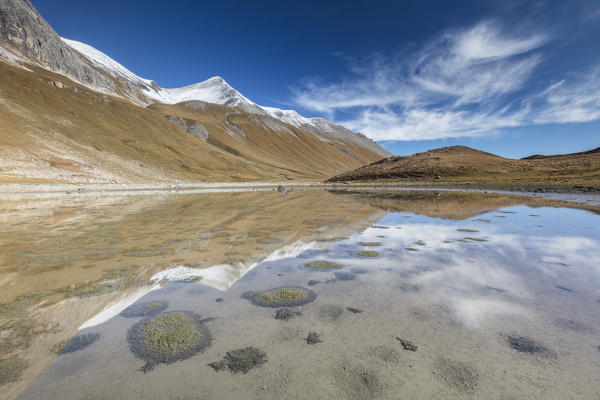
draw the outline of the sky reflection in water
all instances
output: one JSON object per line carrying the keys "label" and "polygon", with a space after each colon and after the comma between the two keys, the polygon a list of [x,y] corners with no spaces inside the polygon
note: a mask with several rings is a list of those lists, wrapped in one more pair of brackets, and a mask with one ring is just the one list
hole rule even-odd
{"label": "sky reflection in water", "polygon": [[[79,333],[100,333],[100,339],[85,349],[58,357],[22,395],[22,399],[37,398],[43,393],[62,398],[111,398],[134,394],[146,398],[399,398],[573,398],[592,399],[600,397],[597,381],[600,369],[600,339],[597,320],[600,315],[600,216],[591,212],[577,209],[512,205],[488,212],[480,203],[464,203],[448,216],[435,207],[428,207],[430,216],[416,214],[404,203],[381,206],[380,199],[367,198],[375,209],[396,209],[370,221],[367,228],[358,224],[343,238],[303,237],[278,244],[262,260],[235,267],[230,264],[205,269],[182,266],[160,271],[152,289],[137,301],[168,301],[170,311],[187,311],[215,319],[206,323],[214,339],[209,348],[189,358],[166,365],[161,363],[145,375],[140,369],[144,363],[130,352],[125,336],[134,321],[118,316],[87,321]],[[274,319],[274,309],[257,307],[241,297],[244,292],[266,290],[278,287],[305,287],[318,294],[314,302],[293,309],[302,313],[286,322]],[[265,352],[268,361],[245,374],[214,371],[208,364],[220,360],[227,352],[251,346]],[[337,279],[333,271],[311,271],[301,266],[313,260],[330,260],[344,265]],[[530,340],[548,351],[533,355],[510,346],[508,338]],[[319,333],[323,343],[306,344],[309,332]],[[378,258],[356,257],[359,250],[377,251]],[[131,303],[112,303],[111,317]],[[415,352],[404,349],[401,339],[418,346]],[[175,279],[162,287],[157,283],[165,278]],[[199,281],[185,282],[177,279],[199,277]],[[380,242],[367,247],[359,242]]]}

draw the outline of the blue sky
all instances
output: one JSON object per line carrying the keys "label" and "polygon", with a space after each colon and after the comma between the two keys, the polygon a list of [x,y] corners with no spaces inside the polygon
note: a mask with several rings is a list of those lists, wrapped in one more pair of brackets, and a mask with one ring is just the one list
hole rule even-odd
{"label": "blue sky", "polygon": [[243,94],[260,105],[296,109],[306,116],[323,116],[366,134],[397,154],[408,154],[446,145],[463,144],[511,157],[520,157],[536,153],[563,153],[600,147],[600,3],[596,0],[568,1],[373,1],[309,0],[301,2],[275,1],[242,1],[214,2],[179,0],[163,2],[105,0],[101,2],[31,0],[60,35],[92,45],[144,78],[155,79],[162,87],[179,87],[220,75]]}

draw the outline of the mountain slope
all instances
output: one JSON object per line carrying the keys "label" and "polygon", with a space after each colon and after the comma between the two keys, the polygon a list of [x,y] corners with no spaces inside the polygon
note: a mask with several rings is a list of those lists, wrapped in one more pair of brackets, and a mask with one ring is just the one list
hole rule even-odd
{"label": "mountain slope", "polygon": [[235,108],[197,101],[187,101],[175,105],[155,104],[148,107],[162,113],[189,133],[232,154],[242,157],[264,167],[268,166],[281,169],[287,178],[301,173],[309,176],[326,175],[326,171],[343,172],[353,165],[360,165],[381,157],[367,148],[352,143],[335,139],[325,142],[312,134],[267,115],[246,113]]}
{"label": "mountain slope", "polygon": [[315,135],[324,141],[340,140],[344,142],[351,142],[356,145],[366,147],[372,152],[377,154],[380,158],[390,156],[391,154],[369,139],[362,135],[353,132],[341,126],[321,118],[306,118],[293,110],[283,110],[271,107],[263,107],[254,103],[232,87],[222,78],[217,76],[195,84],[179,88],[168,89],[159,87],[156,83],[139,77],[105,54],[86,44],[62,38],[64,42],[85,56],[92,64],[109,71],[122,80],[125,80],[141,88],[148,99],[148,103],[156,102],[170,104],[196,100],[233,107],[248,113],[267,115],[304,130]]}
{"label": "mountain slope", "polygon": [[330,178],[329,181],[338,181],[361,180],[365,181],[380,180],[388,180],[413,183],[465,183],[499,185],[539,185],[562,186],[580,185],[600,187],[600,153],[599,149],[586,152],[553,156],[538,156],[518,160],[505,158],[463,146],[453,146],[433,150],[404,157],[391,157]]}
{"label": "mountain slope", "polygon": [[[0,181],[55,182],[136,182],[274,180],[288,179],[319,180],[382,158],[390,154],[367,138],[325,120],[304,118],[298,114],[296,120],[289,119],[292,112],[264,108],[249,100],[219,77],[181,88],[167,89],[159,87],[155,82],[139,77],[111,58],[88,45],[59,37],[27,0],[0,0],[0,153]],[[280,117],[272,114],[282,111]]]}
{"label": "mountain slope", "polygon": [[[0,182],[150,182],[193,181],[234,181],[281,180],[281,173],[275,168],[263,168],[211,145],[189,134],[169,121],[162,113],[139,107],[121,99],[98,93],[54,73],[38,68],[28,71],[0,62]],[[310,179],[307,175],[297,174],[298,179]]]}

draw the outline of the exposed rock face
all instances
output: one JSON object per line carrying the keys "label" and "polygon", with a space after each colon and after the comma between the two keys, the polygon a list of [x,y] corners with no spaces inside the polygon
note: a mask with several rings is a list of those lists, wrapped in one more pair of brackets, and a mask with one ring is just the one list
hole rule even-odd
{"label": "exposed rock face", "polygon": [[192,121],[189,125],[185,118],[178,117],[172,116],[168,119],[179,127],[183,129],[192,135],[199,138],[203,140],[207,139],[209,135],[208,131],[200,123],[196,121]]}
{"label": "exposed rock face", "polygon": [[78,53],[63,42],[59,36],[37,11],[28,0],[0,0],[0,35],[4,41],[18,49],[25,55],[54,71],[65,75],[79,82],[96,86],[115,86],[114,82],[95,69]]}
{"label": "exposed rock face", "polygon": [[28,0],[0,0],[0,38],[4,42],[43,67],[66,76],[71,79],[84,85],[108,93],[122,96],[137,104],[148,104],[141,90],[139,83],[121,79],[96,66],[87,58],[64,42],[48,23],[38,12]]}

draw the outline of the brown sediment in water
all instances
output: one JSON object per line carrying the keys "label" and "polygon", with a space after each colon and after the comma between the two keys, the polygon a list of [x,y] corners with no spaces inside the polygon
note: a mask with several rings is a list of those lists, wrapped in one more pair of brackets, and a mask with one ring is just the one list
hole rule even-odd
{"label": "brown sediment in water", "polygon": [[17,357],[11,357],[9,358],[0,360],[0,386],[13,382],[18,380],[23,372],[27,366],[27,362]]}
{"label": "brown sediment in water", "polygon": [[448,387],[458,390],[460,392],[473,393],[478,387],[480,378],[478,372],[476,371],[466,363],[446,358],[440,358],[434,363],[433,374],[435,378]]}

